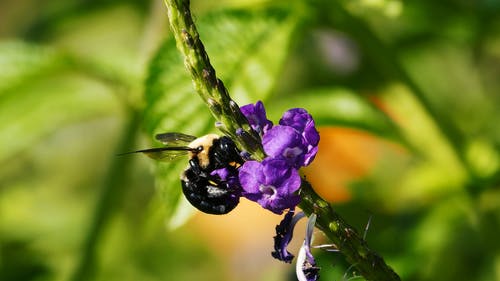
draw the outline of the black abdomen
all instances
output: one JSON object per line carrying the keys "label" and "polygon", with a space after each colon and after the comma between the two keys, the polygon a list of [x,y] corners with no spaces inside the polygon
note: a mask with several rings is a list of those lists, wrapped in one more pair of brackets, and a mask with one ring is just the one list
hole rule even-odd
{"label": "black abdomen", "polygon": [[[224,187],[211,185],[208,178],[198,178],[198,180],[182,180],[181,183],[183,192],[187,200],[195,207],[201,211],[206,213],[219,215],[228,213],[238,205],[239,201],[239,197],[232,193],[231,191]],[[189,170],[185,172],[188,178]]]}
{"label": "black abdomen", "polygon": [[[237,170],[243,162],[238,150],[233,141],[229,138],[224,136],[213,141],[208,153],[209,163],[206,167],[202,168],[198,157],[193,157],[189,162],[189,167],[184,172],[181,178],[182,190],[187,200],[195,207],[201,211],[206,213],[219,215],[228,213],[238,205],[241,194],[241,189],[237,180]],[[222,179],[217,175],[211,173],[219,169],[225,169],[232,178],[232,180]]]}

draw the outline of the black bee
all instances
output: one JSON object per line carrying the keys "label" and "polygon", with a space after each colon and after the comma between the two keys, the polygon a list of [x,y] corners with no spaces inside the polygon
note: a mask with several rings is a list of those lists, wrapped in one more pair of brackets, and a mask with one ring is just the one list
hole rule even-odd
{"label": "black bee", "polygon": [[165,147],[147,149],[135,151],[136,152],[143,153],[154,159],[164,161],[170,161],[188,153],[189,159],[189,165],[182,173],[180,177],[183,192],[188,201],[195,207],[201,211],[206,213],[219,215],[228,213],[238,205],[239,201],[240,188],[231,184],[213,172],[219,169],[225,169],[231,175],[237,175],[237,170],[244,162],[236,145],[229,137],[224,136],[220,137],[215,134],[209,134],[198,138],[188,135],[180,133],[166,133],[156,135],[156,139],[164,144]]}

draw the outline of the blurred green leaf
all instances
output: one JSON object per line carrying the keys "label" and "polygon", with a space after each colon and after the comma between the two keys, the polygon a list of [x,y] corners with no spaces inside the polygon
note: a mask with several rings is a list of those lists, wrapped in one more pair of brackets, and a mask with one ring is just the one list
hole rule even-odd
{"label": "blurred green leaf", "polygon": [[30,79],[34,78],[38,75],[45,75],[60,68],[60,67],[64,65],[65,57],[58,53],[53,49],[32,44],[25,43],[20,41],[5,41],[0,43],[0,69],[2,70],[0,73],[0,98],[9,89],[13,88],[18,85],[25,83]]}
{"label": "blurred green leaf", "polygon": [[3,127],[0,131],[0,145],[2,149],[0,153],[0,161],[4,161],[24,150],[34,145],[44,136],[59,129],[68,124],[91,118],[97,118],[105,115],[116,114],[118,110],[118,104],[108,88],[93,80],[74,73],[51,75],[37,79],[31,79],[30,83],[23,84],[12,91],[5,91],[0,98],[0,123]]}
{"label": "blurred green leaf", "polygon": [[206,42],[206,49],[216,70],[228,89],[232,98],[241,105],[254,103],[258,100],[265,100],[270,94],[281,70],[284,61],[289,53],[289,47],[292,33],[296,27],[298,19],[298,14],[284,9],[270,9],[262,11],[247,12],[239,11],[229,12],[228,17],[215,14],[210,15],[208,19],[210,28],[201,28],[205,25],[200,21],[200,32],[202,39],[215,38]]}
{"label": "blurred green leaf", "polygon": [[314,118],[317,125],[322,126],[343,126],[362,129],[387,138],[398,139],[397,128],[388,116],[378,109],[370,102],[349,89],[336,87],[338,88],[333,88],[315,89],[300,93],[293,97],[284,99],[272,100],[271,105],[267,107],[271,109],[269,113],[273,120],[277,121],[285,110],[296,107],[302,107],[308,110]]}
{"label": "blurred green leaf", "polygon": [[[491,122],[497,124],[494,120],[496,111],[495,104],[488,102],[489,97],[482,88],[480,74],[476,68],[473,54],[464,46],[457,44],[449,44],[445,42],[432,42],[413,49],[405,50],[402,60],[411,76],[423,89],[432,105],[440,111],[446,113],[460,130],[467,133],[484,131]],[[474,111],[473,115],[467,114]]]}
{"label": "blurred green leaf", "polygon": [[7,240],[0,243],[0,280],[40,280],[40,277],[48,278],[50,275],[50,270],[38,253],[31,248],[29,242],[25,241],[11,241]]}
{"label": "blurred green leaf", "polygon": [[54,28],[54,34],[51,43],[58,48],[63,50],[72,56],[78,59],[77,63],[93,67],[94,71],[100,71],[104,75],[118,79],[123,84],[139,84],[145,69],[144,61],[145,49],[143,38],[142,19],[139,10],[127,4],[106,6],[101,9],[84,11],[77,13],[73,16],[58,21]]}
{"label": "blurred green leaf", "polygon": [[[486,241],[482,240],[481,234],[477,231],[478,223],[474,208],[467,197],[468,196],[452,196],[440,201],[440,204],[430,208],[427,214],[421,220],[413,231],[412,244],[411,242],[413,252],[421,262],[416,267],[414,273],[417,280],[430,280],[438,275],[443,280],[473,280],[482,269],[480,266],[490,262],[485,252]],[[443,271],[443,268],[453,268],[453,270],[447,270]],[[466,266],[456,267],[457,263]]]}
{"label": "blurred green leaf", "polygon": [[[201,17],[197,21],[202,39],[213,64],[234,99],[242,105],[259,99],[266,99],[276,81],[277,75],[288,52],[288,46],[297,18],[286,10],[276,9],[256,11],[220,11]],[[146,83],[146,106],[144,120],[146,131],[152,138],[154,134],[170,131],[176,131],[198,136],[205,134],[213,128],[214,121],[207,108],[196,94],[189,76],[176,49],[174,40],[170,38],[165,42],[151,62]],[[186,162],[172,164],[157,164],[157,186],[163,193],[170,216],[172,216],[178,205],[181,192],[179,181],[179,175]]]}

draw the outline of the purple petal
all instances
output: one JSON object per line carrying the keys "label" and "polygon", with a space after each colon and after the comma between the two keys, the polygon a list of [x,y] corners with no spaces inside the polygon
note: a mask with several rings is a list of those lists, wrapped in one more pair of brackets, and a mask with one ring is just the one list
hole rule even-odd
{"label": "purple petal", "polygon": [[235,168],[222,168],[220,169],[216,169],[209,174],[214,178],[214,180],[219,182],[219,187],[225,189],[229,191],[233,200],[236,200],[235,203],[239,202],[239,197],[241,197],[242,191],[241,184],[239,183],[239,179],[238,170]]}
{"label": "purple petal", "polygon": [[318,131],[316,130],[314,120],[311,120],[306,126],[304,130],[303,135],[304,138],[308,144],[308,145],[317,146],[319,142],[320,137]]}
{"label": "purple petal", "polygon": [[287,196],[292,194],[299,190],[301,183],[301,179],[299,174],[297,170],[293,168],[289,168],[288,172],[283,176],[286,178],[282,179],[283,181],[277,186],[278,188],[278,193],[282,196]]}
{"label": "purple petal", "polygon": [[[263,196],[255,201],[264,208],[267,209],[276,214],[282,214],[285,209],[294,208],[300,201],[300,196],[293,194],[285,196],[280,196],[275,194],[272,196]],[[246,197],[251,200],[251,198],[247,196]]]}
{"label": "purple petal", "polygon": [[[258,201],[263,207],[270,210],[275,213],[280,214],[286,209],[295,207],[300,201],[300,196],[294,193],[300,188],[301,182],[300,176],[297,170],[291,167],[287,166],[285,162],[281,160],[273,160],[275,159],[267,160],[267,159],[263,161],[263,171],[269,175],[274,175],[267,178],[273,180],[268,184],[274,187],[275,193],[271,196],[265,196]],[[282,170],[276,169],[279,166]]]}
{"label": "purple petal", "polygon": [[302,137],[304,146],[307,147],[304,153],[304,157],[300,163],[301,166],[307,166],[313,161],[315,156],[317,152],[317,148],[319,141],[320,137],[318,131],[316,130],[314,121],[312,117],[305,109],[299,108],[295,108],[289,110],[285,112],[279,123],[284,126],[288,126],[294,128]]}
{"label": "purple petal", "polygon": [[214,176],[218,176],[221,180],[227,180],[229,178],[230,174],[229,170],[225,168],[221,168],[223,169],[217,169],[211,172],[210,175]]}
{"label": "purple petal", "polygon": [[278,159],[284,159],[289,165],[297,168],[303,165],[304,156],[307,151],[307,147],[304,144],[301,136],[293,127],[277,125],[272,128],[264,134],[262,142],[265,151],[268,156]]}
{"label": "purple petal", "polygon": [[293,208],[297,206],[300,203],[301,199],[299,195],[295,194],[288,194],[285,196],[278,196],[279,200],[272,201],[270,205],[267,209],[277,214],[281,214],[285,209]]}
{"label": "purple petal", "polygon": [[303,166],[308,166],[314,159],[316,155],[318,150],[318,146],[314,146],[313,148],[312,146],[306,154],[304,158]]}
{"label": "purple petal", "polygon": [[305,128],[307,123],[309,123],[312,119],[312,117],[305,109],[301,108],[292,108],[284,113],[282,117],[279,122],[280,125],[283,125],[292,127],[297,130],[297,131],[302,133],[303,132]]}
{"label": "purple petal", "polygon": [[257,101],[255,105],[253,104],[249,104],[241,107],[240,109],[243,114],[247,119],[253,130],[257,131],[260,135],[264,134],[267,130],[271,128],[273,124],[270,120],[268,120],[266,116],[266,112],[263,104],[261,101]]}
{"label": "purple petal", "polygon": [[262,164],[257,161],[246,161],[239,169],[239,180],[244,192],[247,194],[260,194],[259,187],[264,178],[262,171]]}
{"label": "purple petal", "polygon": [[288,244],[290,243],[293,237],[293,231],[296,224],[299,220],[305,216],[303,212],[300,212],[296,215],[294,215],[294,209],[290,209],[282,220],[279,225],[276,226],[276,236],[274,236],[274,251],[271,253],[273,257],[283,262],[290,263],[294,257],[287,249]]}
{"label": "purple petal", "polygon": [[315,127],[314,121],[312,117],[305,109],[299,108],[295,108],[287,111],[280,120],[280,125],[290,126],[297,130],[304,138],[308,145],[316,146],[319,141],[319,135]]}
{"label": "purple petal", "polygon": [[280,184],[282,181],[287,179],[290,168],[286,161],[280,159],[276,159],[268,157],[262,161],[264,177],[265,178],[264,183],[267,184]]}
{"label": "purple petal", "polygon": [[239,180],[243,190],[243,196],[250,200],[255,201],[260,204],[263,208],[267,209],[277,214],[281,214],[283,210],[295,207],[300,201],[300,197],[295,192],[300,188],[301,180],[297,170],[287,165],[284,161],[270,158],[266,158],[262,163],[255,161],[246,161],[239,170]]}

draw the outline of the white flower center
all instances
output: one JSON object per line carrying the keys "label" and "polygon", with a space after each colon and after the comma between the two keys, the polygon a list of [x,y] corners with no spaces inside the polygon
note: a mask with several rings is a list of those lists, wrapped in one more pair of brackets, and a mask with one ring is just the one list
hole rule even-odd
{"label": "white flower center", "polygon": [[276,188],[274,186],[270,185],[263,185],[263,184],[259,186],[259,188],[260,192],[271,197],[275,194],[276,194]]}
{"label": "white flower center", "polygon": [[294,147],[292,148],[286,148],[283,152],[283,156],[288,159],[292,159],[296,157],[302,153],[302,149],[301,149],[298,147]]}

